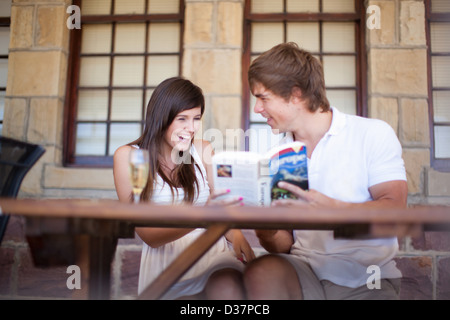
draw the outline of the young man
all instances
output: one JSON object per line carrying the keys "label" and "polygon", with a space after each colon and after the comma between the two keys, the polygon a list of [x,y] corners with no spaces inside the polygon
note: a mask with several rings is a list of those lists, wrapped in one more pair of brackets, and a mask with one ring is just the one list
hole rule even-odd
{"label": "young man", "polygon": [[[256,97],[255,112],[260,113],[271,127],[287,134],[281,143],[298,140],[306,144],[308,160],[309,192],[287,183],[278,185],[296,194],[298,200],[277,200],[272,205],[281,206],[351,208],[381,208],[406,207],[407,197],[407,186],[401,146],[392,128],[383,121],[344,114],[330,106],[326,96],[322,66],[316,58],[293,43],[283,43],[260,55],[250,66],[248,77],[252,94]],[[249,299],[397,299],[401,275],[393,260],[398,250],[397,238],[358,240],[333,239],[333,231],[273,230],[256,230],[261,245],[272,254],[264,256],[251,262],[245,272],[244,281]],[[367,273],[367,268],[372,265],[380,267],[381,289],[369,289],[366,282],[372,273]]]}

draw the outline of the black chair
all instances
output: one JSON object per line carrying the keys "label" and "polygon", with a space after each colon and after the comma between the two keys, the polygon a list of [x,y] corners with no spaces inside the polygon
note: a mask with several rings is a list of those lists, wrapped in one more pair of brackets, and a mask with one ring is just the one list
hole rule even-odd
{"label": "black chair", "polygon": [[[22,182],[26,174],[44,153],[45,149],[41,146],[20,141],[5,137],[0,136],[0,197],[6,197],[15,198],[19,191]],[[1,244],[9,219],[9,215],[1,214],[0,212],[0,244]]]}

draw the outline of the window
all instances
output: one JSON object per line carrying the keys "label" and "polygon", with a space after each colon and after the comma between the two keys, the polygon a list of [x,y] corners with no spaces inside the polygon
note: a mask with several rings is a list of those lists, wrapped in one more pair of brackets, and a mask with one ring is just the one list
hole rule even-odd
{"label": "window", "polygon": [[[245,27],[243,65],[243,82],[244,128],[249,131],[249,141],[245,149],[261,152],[266,150],[268,136],[273,143],[280,137],[270,134],[270,128],[259,114],[253,112],[254,100],[249,91],[246,71],[253,59],[263,52],[282,42],[296,42],[300,47],[309,51],[320,60],[323,66],[327,93],[331,105],[346,113],[362,115],[366,115],[366,107],[364,102],[365,86],[365,59],[364,54],[365,10],[361,6],[363,1],[345,0],[246,0],[245,6]],[[258,134],[252,135],[252,129],[258,130]]]}
{"label": "window", "polygon": [[2,133],[5,106],[6,86],[7,82],[8,60],[8,53],[10,34],[10,26],[11,4],[11,0],[0,2],[0,136]]}
{"label": "window", "polygon": [[143,129],[146,105],[154,88],[164,79],[180,74],[184,2],[179,0],[78,0],[73,3],[81,7],[81,29],[71,29],[71,51],[67,107],[67,124],[65,135],[64,161],[66,165],[105,166],[112,166],[112,156],[118,147],[139,137]]}
{"label": "window", "polygon": [[430,131],[432,139],[431,158],[432,166],[436,169],[441,170],[450,171],[450,70],[450,2],[447,0],[427,0],[426,3],[428,25],[427,32],[429,68],[429,89],[430,111]]}

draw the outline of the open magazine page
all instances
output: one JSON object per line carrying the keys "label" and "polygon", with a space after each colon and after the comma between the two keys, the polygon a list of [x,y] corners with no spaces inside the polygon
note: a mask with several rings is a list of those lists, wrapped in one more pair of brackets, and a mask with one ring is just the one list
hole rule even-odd
{"label": "open magazine page", "polygon": [[213,160],[214,188],[217,189],[231,189],[229,196],[242,196],[245,205],[258,205],[259,165],[260,156],[258,154],[249,152],[225,152],[214,155]]}

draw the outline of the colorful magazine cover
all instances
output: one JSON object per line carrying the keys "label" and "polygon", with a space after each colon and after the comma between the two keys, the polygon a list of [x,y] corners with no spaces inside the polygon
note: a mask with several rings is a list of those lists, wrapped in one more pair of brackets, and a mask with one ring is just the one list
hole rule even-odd
{"label": "colorful magazine cover", "polygon": [[269,170],[271,177],[271,182],[270,186],[271,190],[271,200],[282,199],[295,199],[296,197],[286,190],[278,187],[277,185],[279,181],[285,181],[296,185],[305,190],[309,189],[308,182],[307,155],[305,145],[298,145],[300,146],[289,147],[282,149],[271,157],[269,164]]}

